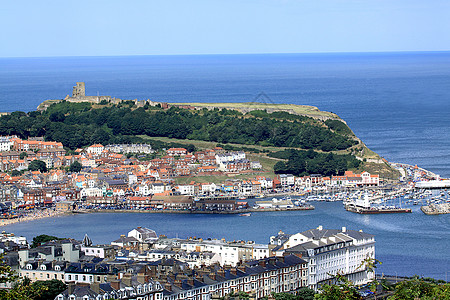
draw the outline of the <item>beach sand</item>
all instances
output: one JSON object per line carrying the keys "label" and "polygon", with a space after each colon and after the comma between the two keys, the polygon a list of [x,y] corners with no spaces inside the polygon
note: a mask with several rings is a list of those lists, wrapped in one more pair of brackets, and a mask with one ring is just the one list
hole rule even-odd
{"label": "beach sand", "polygon": [[0,219],[0,226],[4,226],[16,223],[30,221],[36,220],[44,218],[53,217],[63,215],[66,213],[63,211],[59,211],[53,210],[47,209],[49,210],[45,210],[41,211],[41,210],[34,211],[24,216],[18,218],[8,219]]}

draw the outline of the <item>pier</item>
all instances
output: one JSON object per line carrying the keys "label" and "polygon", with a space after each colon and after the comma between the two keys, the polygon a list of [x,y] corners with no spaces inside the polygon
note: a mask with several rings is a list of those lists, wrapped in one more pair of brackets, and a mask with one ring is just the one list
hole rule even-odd
{"label": "pier", "polygon": [[424,181],[418,182],[415,184],[415,188],[418,189],[445,189],[450,188],[450,180],[433,180],[431,181]]}
{"label": "pier", "polygon": [[439,204],[432,204],[424,206],[421,206],[421,208],[422,212],[428,215],[434,215],[445,214],[449,214],[450,212],[450,203],[443,203]]}

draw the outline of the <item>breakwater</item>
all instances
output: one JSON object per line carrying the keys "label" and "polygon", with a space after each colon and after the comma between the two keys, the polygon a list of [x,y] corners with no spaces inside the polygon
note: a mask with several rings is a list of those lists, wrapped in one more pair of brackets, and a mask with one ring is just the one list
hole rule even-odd
{"label": "breakwater", "polygon": [[427,215],[431,215],[448,214],[450,213],[450,203],[443,203],[439,204],[432,204],[424,206],[421,206],[421,211]]}

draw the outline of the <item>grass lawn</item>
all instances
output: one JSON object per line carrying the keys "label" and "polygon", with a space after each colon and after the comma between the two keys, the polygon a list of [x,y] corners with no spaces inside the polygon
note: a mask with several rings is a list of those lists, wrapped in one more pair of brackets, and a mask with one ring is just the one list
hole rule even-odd
{"label": "grass lawn", "polygon": [[220,108],[235,109],[239,110],[252,108],[253,109],[262,109],[260,110],[269,109],[276,109],[291,110],[298,114],[303,115],[314,117],[315,116],[325,116],[335,118],[340,118],[335,114],[330,112],[320,111],[317,107],[304,105],[284,104],[268,104],[256,102],[246,102],[244,103],[174,103],[172,104],[189,105],[199,107],[215,107]]}
{"label": "grass lawn", "polygon": [[[211,149],[215,147],[219,143],[215,142],[211,142],[198,140],[179,139],[164,137],[152,137],[145,135],[138,135],[138,137],[145,139],[163,141],[161,142],[171,143],[169,142],[184,144],[192,144],[198,148],[201,149]],[[267,147],[256,145],[237,144],[231,143],[226,143],[229,145],[237,147],[245,147],[260,150],[278,151],[286,149],[286,147]]]}

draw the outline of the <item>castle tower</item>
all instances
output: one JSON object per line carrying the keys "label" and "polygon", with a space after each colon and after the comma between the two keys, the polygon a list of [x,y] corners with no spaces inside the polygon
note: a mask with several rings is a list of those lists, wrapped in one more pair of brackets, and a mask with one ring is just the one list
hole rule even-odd
{"label": "castle tower", "polygon": [[73,87],[73,90],[72,97],[78,98],[76,97],[84,97],[85,95],[85,83],[83,82],[78,82],[77,81],[76,86]]}

